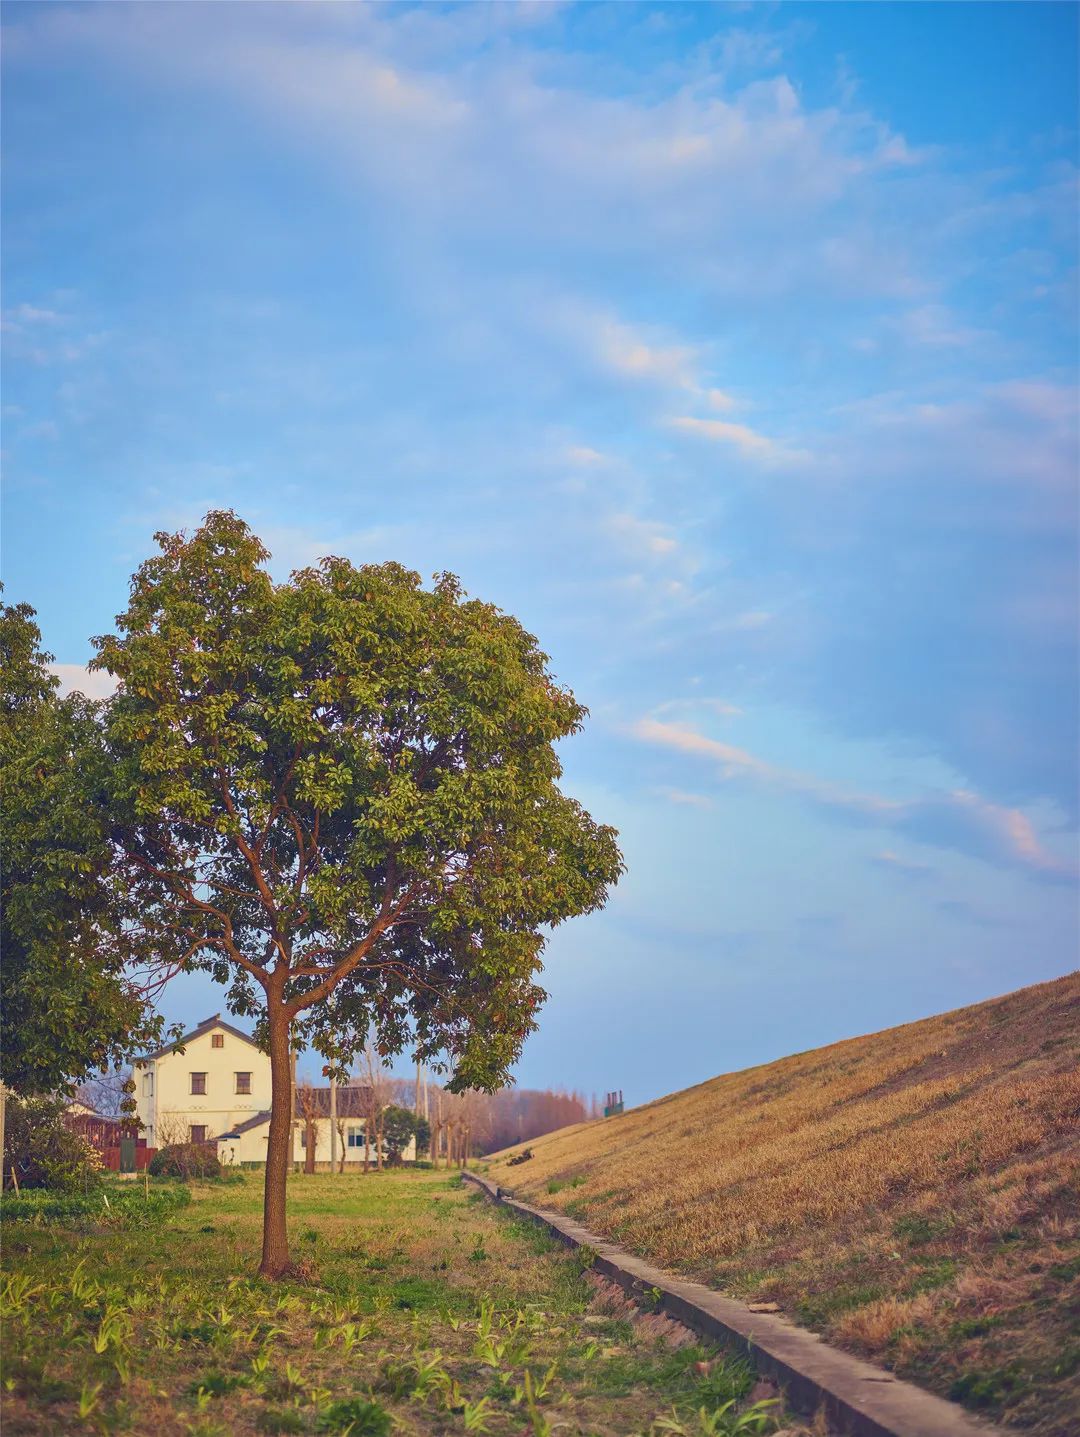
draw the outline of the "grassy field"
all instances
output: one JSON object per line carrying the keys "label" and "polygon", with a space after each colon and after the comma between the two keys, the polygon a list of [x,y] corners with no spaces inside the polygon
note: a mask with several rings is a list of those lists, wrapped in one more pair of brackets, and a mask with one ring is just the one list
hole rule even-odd
{"label": "grassy field", "polygon": [[638,1254],[746,1300],[775,1301],[789,1317],[943,1395],[1045,1437],[1077,1437],[1080,1424],[1080,974],[984,1004],[724,1076],[612,1119],[568,1129],[531,1143],[532,1160],[509,1167],[516,1148],[490,1162],[489,1176],[532,1202],[565,1211]]}
{"label": "grassy field", "polygon": [[769,1434],[783,1424],[778,1405],[740,1357],[695,1345],[684,1328],[638,1310],[533,1224],[512,1221],[445,1172],[290,1177],[291,1240],[306,1280],[270,1286],[252,1277],[259,1252],[260,1177],[195,1187],[191,1204],[136,1226],[112,1204],[73,1229],[71,1216],[5,1223],[3,1301],[3,1434],[98,1432],[225,1437],[229,1434],[335,1433],[374,1437],[389,1433],[682,1434]]}

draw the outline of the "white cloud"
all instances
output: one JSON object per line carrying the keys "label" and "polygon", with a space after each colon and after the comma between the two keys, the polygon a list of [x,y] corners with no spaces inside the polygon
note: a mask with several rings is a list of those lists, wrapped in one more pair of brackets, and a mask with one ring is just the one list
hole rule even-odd
{"label": "white cloud", "polygon": [[587,468],[603,466],[610,462],[609,456],[598,450],[589,446],[579,445],[570,445],[565,451],[565,457],[574,466]]}
{"label": "white cloud", "polygon": [[75,692],[81,692],[88,698],[98,700],[109,698],[116,691],[117,681],[108,673],[88,670],[85,666],[73,664],[50,664],[50,669],[60,680],[59,691],[62,697]]}
{"label": "white cloud", "polygon": [[26,303],[22,303],[4,313],[2,321],[4,329],[18,329],[40,325],[53,326],[63,324],[65,317],[55,310]]}
{"label": "white cloud", "polygon": [[655,521],[642,519],[630,513],[617,513],[607,517],[606,526],[621,547],[632,556],[646,556],[656,559],[674,556],[679,551],[679,543],[667,526]]}
{"label": "white cloud", "polygon": [[919,878],[928,876],[934,871],[931,865],[904,857],[891,850],[884,850],[874,856],[872,861],[877,865],[912,878]]}
{"label": "white cloud", "polygon": [[[442,240],[483,213],[489,237],[526,236],[541,243],[569,238],[606,257],[616,237],[622,255],[673,253],[715,292],[739,298],[803,291],[808,284],[893,294],[906,283],[911,260],[883,195],[884,237],[866,222],[847,226],[842,245],[835,240],[835,205],[840,198],[871,191],[882,175],[922,159],[875,117],[850,105],[807,106],[784,74],[722,92],[716,77],[703,83],[697,57],[666,72],[663,89],[607,85],[603,54],[591,57],[601,83],[584,84],[579,55],[551,50],[538,53],[489,7],[466,6],[454,12],[347,6],[230,7],[210,13],[198,6],[46,8],[11,27],[11,54],[56,57],[73,48],[98,52],[110,64],[208,85],[255,109],[291,144],[308,143],[321,164],[352,180],[376,181],[387,199],[441,227]],[[771,42],[740,47],[744,60],[773,64]]]}
{"label": "white cloud", "polygon": [[946,306],[935,304],[925,304],[909,310],[894,318],[893,326],[903,339],[912,345],[936,348],[966,348],[977,343],[984,343],[992,337],[989,331],[974,328],[961,323]]}
{"label": "white cloud", "polygon": [[594,340],[600,361],[616,373],[682,387],[694,387],[693,366],[696,356],[693,347],[682,345],[659,345],[648,342],[633,328],[612,318],[605,318],[598,322]]}
{"label": "white cloud", "polygon": [[664,713],[683,712],[690,710],[704,710],[722,717],[734,717],[743,715],[743,709],[725,700],[715,697],[694,696],[683,699],[666,700],[651,710],[654,717]]}
{"label": "white cloud", "polygon": [[713,442],[730,444],[748,457],[767,460],[790,460],[807,457],[803,452],[787,448],[776,441],[746,425],[715,419],[692,416],[675,416],[668,421],[672,427]]}
{"label": "white cloud", "polygon": [[712,738],[685,726],[645,717],[632,724],[630,731],[639,740],[710,761],[725,781],[742,778],[798,795],[825,809],[867,825],[903,832],[918,842],[963,852],[1001,866],[1018,868],[1052,880],[1070,880],[1076,878],[1076,864],[1064,861],[1045,848],[1029,818],[1021,810],[999,806],[968,790],[934,791],[913,799],[897,800],[842,787],[817,777],[775,765],[742,748]]}
{"label": "white cloud", "polygon": [[696,807],[702,809],[711,809],[714,805],[713,800],[706,795],[674,788],[660,786],[653,791],[675,805]]}

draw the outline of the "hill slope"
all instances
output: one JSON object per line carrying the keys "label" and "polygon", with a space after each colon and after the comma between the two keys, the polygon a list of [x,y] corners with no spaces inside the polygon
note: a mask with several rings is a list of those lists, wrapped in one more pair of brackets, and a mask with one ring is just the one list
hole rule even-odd
{"label": "hill slope", "polygon": [[1045,1437],[1080,1434],[1080,973],[982,1004],[722,1076],[614,1118],[558,1131],[531,1142],[532,1160],[508,1166],[519,1146],[491,1159],[490,1175],[520,1196],[566,1212],[639,1254],[745,1300],[774,1301],[795,1320],[923,1385]]}

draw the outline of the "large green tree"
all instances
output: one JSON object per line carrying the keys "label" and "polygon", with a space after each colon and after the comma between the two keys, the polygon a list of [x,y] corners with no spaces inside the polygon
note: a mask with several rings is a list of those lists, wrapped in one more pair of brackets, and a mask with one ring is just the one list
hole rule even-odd
{"label": "large green tree", "polygon": [[274,1279],[290,1269],[284,1216],[291,1105],[290,1046],[310,1042],[341,1071],[371,1037],[385,1056],[411,1047],[416,1059],[449,1064],[453,1088],[501,1086],[545,996],[536,983],[546,927],[599,907],[623,868],[615,834],[560,791],[555,742],[579,729],[586,712],[552,677],[534,638],[497,607],[465,598],[457,579],[445,574],[425,589],[418,575],[394,563],[361,566],[333,557],[276,585],[265,568],[266,548],[233,513],[214,511],[193,535],[156,535],[160,552],[138,569],[116,634],[98,638],[95,664],[121,681],[105,715],[117,881],[136,918],[172,944],[175,962],[208,970],[225,985],[233,1013],[254,1015],[271,1060],[273,1096],[266,1169],[262,1274]]}
{"label": "large green tree", "polygon": [[126,913],[109,881],[112,858],[106,807],[99,800],[104,757],[98,707],[79,694],[60,700],[32,607],[0,604],[0,870],[2,877],[0,996],[0,1074],[5,1082],[23,1094],[44,1093],[84,1078],[91,1071],[119,1064],[133,1051],[160,1038],[160,1026],[133,974],[133,965],[150,956],[126,923]]}

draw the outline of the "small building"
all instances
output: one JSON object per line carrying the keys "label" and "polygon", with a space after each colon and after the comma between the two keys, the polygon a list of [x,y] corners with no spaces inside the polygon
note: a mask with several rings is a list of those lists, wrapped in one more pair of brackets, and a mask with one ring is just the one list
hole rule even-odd
{"label": "small building", "polygon": [[[331,1162],[331,1092],[329,1086],[314,1087],[306,1084],[298,1087],[295,1098],[292,1161],[298,1168],[306,1165],[309,1130],[314,1138],[315,1171],[329,1171]],[[339,1165],[344,1153],[345,1171],[356,1170],[365,1161],[365,1132],[370,1112],[370,1089],[363,1085],[343,1084],[336,1089],[336,1129],[335,1158]],[[218,1157],[223,1164],[248,1166],[265,1163],[271,1112],[267,1109],[219,1136],[217,1143]],[[415,1161],[415,1140],[411,1139],[402,1153],[402,1161]],[[366,1151],[368,1160],[373,1163],[378,1159],[373,1134]]]}

